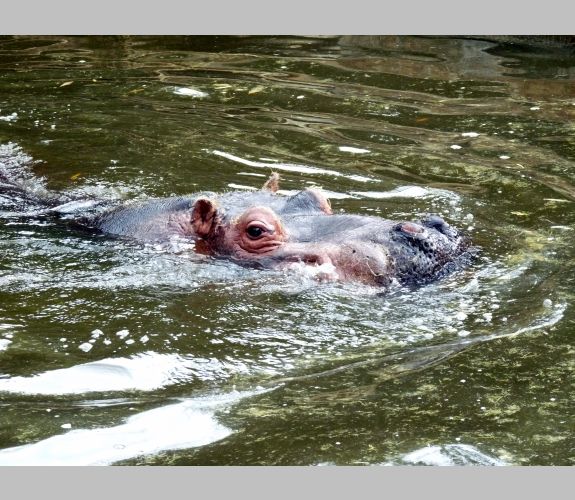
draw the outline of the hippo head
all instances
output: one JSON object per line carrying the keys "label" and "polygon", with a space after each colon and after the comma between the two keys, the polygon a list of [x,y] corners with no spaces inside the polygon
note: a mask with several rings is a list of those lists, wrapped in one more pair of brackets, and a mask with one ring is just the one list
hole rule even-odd
{"label": "hippo head", "polygon": [[320,279],[354,281],[386,287],[394,277],[404,282],[426,282],[436,277],[443,268],[466,248],[466,240],[437,216],[431,216],[420,223],[408,222],[400,223],[369,216],[333,214],[328,199],[320,190],[307,189],[292,196],[277,195],[277,176],[272,176],[262,191],[251,193],[232,192],[214,197],[200,197],[194,203],[191,223],[196,236],[196,247],[199,252],[230,259],[244,265],[278,269],[303,268],[310,270]]}

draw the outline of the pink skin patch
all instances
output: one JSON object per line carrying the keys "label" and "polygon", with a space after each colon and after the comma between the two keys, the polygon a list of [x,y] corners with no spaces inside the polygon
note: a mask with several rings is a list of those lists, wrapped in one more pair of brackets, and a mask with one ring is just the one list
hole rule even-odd
{"label": "pink skin patch", "polygon": [[245,258],[251,258],[259,256],[264,256],[276,250],[283,245],[287,238],[285,231],[277,215],[270,209],[266,207],[254,207],[247,210],[236,220],[231,223],[229,229],[226,230],[223,243],[233,256],[240,259]]}
{"label": "pink skin patch", "polygon": [[424,228],[420,226],[410,222],[406,222],[401,224],[401,231],[411,234],[418,234],[423,232]]}
{"label": "pink skin patch", "polygon": [[[200,248],[203,241],[207,250],[217,255],[224,255],[238,261],[247,263],[261,261],[272,268],[297,271],[321,281],[352,280],[374,285],[387,285],[391,277],[393,264],[383,247],[366,242],[335,243],[331,242],[307,243],[291,242],[288,233],[277,214],[266,206],[257,206],[249,208],[236,218],[224,223],[218,216],[216,206],[209,200],[201,200],[193,212],[192,223],[198,228],[199,240],[196,245]],[[319,192],[312,192],[326,215],[331,213],[328,200]],[[411,234],[421,233],[424,229],[416,224],[404,223],[402,229]],[[207,235],[201,232],[209,227]]]}

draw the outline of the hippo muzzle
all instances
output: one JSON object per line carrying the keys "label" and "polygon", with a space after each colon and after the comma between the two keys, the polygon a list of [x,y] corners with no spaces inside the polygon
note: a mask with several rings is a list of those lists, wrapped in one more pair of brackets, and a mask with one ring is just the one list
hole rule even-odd
{"label": "hippo muzzle", "polygon": [[305,274],[311,275],[322,281],[355,281],[380,286],[385,286],[389,285],[394,275],[394,263],[387,249],[382,245],[358,241],[351,241],[339,244],[329,243],[288,243],[272,255],[266,257],[258,262],[262,267],[289,270],[301,271]]}

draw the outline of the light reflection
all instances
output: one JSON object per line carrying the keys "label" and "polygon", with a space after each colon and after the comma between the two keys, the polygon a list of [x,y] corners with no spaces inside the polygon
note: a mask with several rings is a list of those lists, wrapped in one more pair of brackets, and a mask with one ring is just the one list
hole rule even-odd
{"label": "light reflection", "polygon": [[509,464],[502,460],[485,454],[480,451],[474,446],[463,444],[449,444],[440,446],[429,446],[416,450],[405,455],[400,459],[402,463],[416,465],[439,466],[467,466],[471,465],[478,466],[504,466]]}
{"label": "light reflection", "polygon": [[158,408],[129,417],[124,424],[113,427],[92,429],[78,429],[31,444],[0,450],[0,465],[21,466],[60,466],[105,465],[139,456],[158,453],[162,451],[193,448],[209,444],[229,436],[233,431],[218,422],[215,413],[229,405],[251,396],[262,393],[262,389],[249,392],[234,392],[218,396],[188,399],[179,403]]}
{"label": "light reflection", "polygon": [[235,373],[249,373],[249,368],[240,360],[220,360],[216,358],[207,359],[191,357],[187,358],[174,354],[160,354],[147,352],[128,358],[111,358],[54,370],[43,372],[33,376],[20,376],[0,379],[0,392],[53,395],[78,394],[93,392],[118,392],[131,390],[152,391],[172,385],[197,380],[209,381],[220,378],[226,378]]}
{"label": "light reflection", "polygon": [[187,87],[175,87],[177,88],[172,88],[172,92],[177,95],[185,96],[189,97],[200,98],[207,97],[209,94],[205,92],[195,89]]}
{"label": "light reflection", "polygon": [[351,176],[337,171],[305,165],[277,162],[269,163],[250,160],[225,152],[217,150],[212,150],[213,154],[217,155],[242,164],[257,168],[262,168],[271,169],[272,171],[276,170],[301,173],[306,174],[311,174],[328,175],[337,177],[341,177],[362,182],[377,182],[376,180],[368,177],[357,175]]}
{"label": "light reflection", "polygon": [[401,186],[390,191],[385,191],[381,192],[375,191],[352,191],[351,194],[366,198],[378,199],[401,198],[417,198],[436,197],[445,198],[453,201],[457,201],[461,198],[457,193],[441,189],[417,186]]}

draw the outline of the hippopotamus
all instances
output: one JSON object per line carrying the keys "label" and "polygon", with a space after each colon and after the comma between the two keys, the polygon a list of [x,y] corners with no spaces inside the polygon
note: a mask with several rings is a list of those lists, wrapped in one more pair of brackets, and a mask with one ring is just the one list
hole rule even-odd
{"label": "hippopotamus", "polygon": [[18,196],[33,205],[35,212],[73,221],[75,225],[114,237],[146,242],[159,242],[182,238],[193,243],[196,252],[258,268],[287,270],[297,268],[313,268],[320,279],[350,281],[385,287],[394,282],[407,285],[427,283],[453,270],[469,252],[470,239],[437,215],[428,215],[416,221],[394,221],[374,216],[333,213],[328,199],[320,189],[308,188],[288,197],[278,194],[279,176],[273,173],[261,190],[253,192],[230,191],[219,194],[208,192],[187,196],[173,197],[128,203],[76,199],[44,189],[30,190],[26,183],[18,183],[0,163],[0,196]]}

